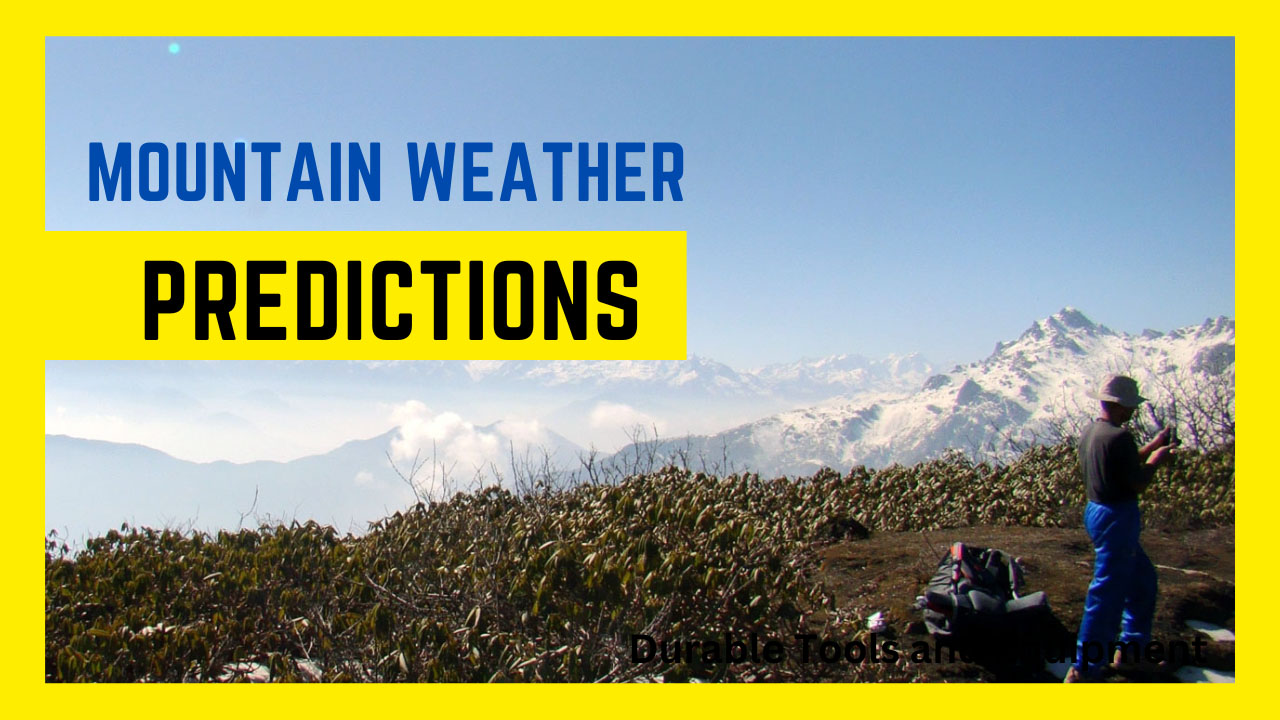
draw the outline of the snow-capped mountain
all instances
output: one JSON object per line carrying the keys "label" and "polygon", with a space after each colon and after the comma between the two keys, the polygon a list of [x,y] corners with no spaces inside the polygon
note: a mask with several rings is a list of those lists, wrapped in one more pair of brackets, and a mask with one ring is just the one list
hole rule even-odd
{"label": "snow-capped mountain", "polygon": [[846,469],[859,463],[871,466],[918,462],[955,448],[978,456],[1002,456],[1032,444],[1052,440],[1096,414],[1095,403],[1086,396],[1104,374],[1115,372],[1133,375],[1153,402],[1142,420],[1176,423],[1185,440],[1206,442],[1227,429],[1213,425],[1227,420],[1206,415],[1203,406],[1226,406],[1234,418],[1234,321],[1224,317],[1165,333],[1148,330],[1138,335],[1119,333],[1093,322],[1078,310],[1067,308],[1034,324],[1015,340],[998,343],[989,358],[927,377],[914,391],[848,394],[811,407],[783,412],[714,435],[692,437],[663,444],[661,454],[726,459],[735,466],[769,474],[805,474],[824,466]]}
{"label": "snow-capped mountain", "polygon": [[[108,376],[112,413],[129,401],[175,425],[190,417],[233,415],[212,404],[218,397],[245,398],[240,413],[260,408],[259,424],[231,423],[239,438],[297,424],[300,433],[317,434],[334,424],[333,417],[309,412],[310,388],[338,395],[345,414],[379,402],[392,410],[379,416],[380,430],[393,423],[395,430],[367,440],[332,442],[330,450],[283,462],[188,462],[146,446],[65,437],[55,431],[46,436],[46,521],[49,526],[96,532],[128,519],[153,525],[190,522],[199,527],[231,527],[253,514],[309,518],[352,528],[409,503],[413,493],[395,472],[429,457],[460,486],[520,476],[520,467],[578,471],[588,446],[574,431],[618,434],[630,443],[617,452],[591,455],[616,471],[675,460],[717,471],[748,469],[765,474],[808,474],[819,468],[916,462],[955,449],[986,457],[1000,457],[1032,444],[1057,440],[1097,412],[1085,393],[1107,372],[1133,374],[1153,401],[1138,419],[1149,424],[1174,423],[1189,444],[1206,444],[1234,434],[1235,322],[1225,317],[1169,332],[1118,333],[1093,322],[1077,310],[1068,308],[1034,323],[1016,339],[997,343],[989,357],[939,373],[917,355],[875,360],[846,355],[742,371],[696,356],[680,362],[599,362],[209,363],[98,363],[85,375],[53,362],[46,369],[46,400],[55,419],[67,404],[101,391]],[[687,435],[670,419],[696,417],[706,429]],[[419,473],[424,490],[438,492],[445,488]],[[645,428],[640,434],[622,433],[626,426]]]}
{"label": "snow-capped mountain", "polygon": [[818,396],[824,398],[841,394],[903,391],[917,386],[933,372],[933,366],[916,352],[902,357],[892,355],[882,360],[872,360],[860,355],[842,354],[813,360],[807,359],[793,363],[769,365],[751,372],[758,382],[776,394],[788,396]]}
{"label": "snow-capped mountain", "polygon": [[504,385],[597,391],[639,390],[645,392],[677,391],[683,395],[694,393],[712,396],[778,395],[782,396],[807,395],[829,396],[838,393],[901,390],[916,385],[932,371],[932,366],[916,353],[876,361],[859,355],[843,354],[740,371],[717,361],[691,354],[685,361],[414,361],[353,363],[389,376],[401,376],[424,380],[435,378],[466,382],[477,389]]}
{"label": "snow-capped mountain", "polygon": [[643,388],[650,390],[678,390],[682,392],[699,392],[715,395],[757,394],[767,390],[753,376],[737,372],[727,365],[691,354],[688,359],[681,361],[469,361],[464,364],[469,377],[477,384],[496,384],[500,382],[511,382],[557,388],[574,387],[593,389]]}
{"label": "snow-capped mountain", "polygon": [[539,421],[579,445],[612,452],[625,445],[634,427],[655,428],[663,436],[713,433],[774,413],[819,402],[833,396],[877,392],[904,392],[918,386],[934,369],[917,355],[876,361],[849,355],[743,370],[697,355],[678,361],[218,361],[51,363],[46,366],[46,430],[52,433],[142,444],[194,460],[284,460],[323,452],[351,438],[373,435],[386,429],[392,408],[418,400],[437,413],[452,412],[480,425],[506,420]]}

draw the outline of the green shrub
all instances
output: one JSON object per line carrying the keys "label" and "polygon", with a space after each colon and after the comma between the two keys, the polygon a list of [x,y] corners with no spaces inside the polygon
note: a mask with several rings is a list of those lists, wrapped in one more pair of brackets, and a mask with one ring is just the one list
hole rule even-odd
{"label": "green shrub", "polygon": [[[624,680],[659,673],[670,679],[786,679],[814,672],[789,659],[777,665],[635,665],[629,659],[629,637],[642,632],[660,638],[711,639],[728,632],[787,638],[805,630],[829,597],[817,578],[814,546],[832,519],[851,518],[879,532],[987,524],[1079,527],[1084,493],[1071,446],[1033,448],[1006,466],[975,463],[956,453],[911,467],[857,468],[844,475],[827,469],[807,478],[765,480],[752,473],[719,477],[672,468],[630,478],[616,485],[590,485],[518,496],[496,487],[395,513],[356,538],[312,522],[209,535],[127,527],[90,540],[74,555],[52,538],[46,552],[46,678],[52,681],[199,681],[244,679],[252,670],[280,681],[563,681]],[[1209,452],[1180,454],[1143,499],[1149,525],[1174,529],[1228,524],[1234,521],[1234,446]]]}

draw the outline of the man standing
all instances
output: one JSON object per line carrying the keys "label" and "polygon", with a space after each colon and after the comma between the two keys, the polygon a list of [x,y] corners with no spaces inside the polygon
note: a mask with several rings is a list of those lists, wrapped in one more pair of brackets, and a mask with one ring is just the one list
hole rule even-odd
{"label": "man standing", "polygon": [[[1088,499],[1084,517],[1085,527],[1093,543],[1096,554],[1093,579],[1086,596],[1083,618],[1078,636],[1076,662],[1066,675],[1066,683],[1098,679],[1119,631],[1123,648],[1145,648],[1150,639],[1156,600],[1156,571],[1140,544],[1141,518],[1137,496],[1151,481],[1155,471],[1169,457],[1171,428],[1163,428],[1150,443],[1140,448],[1131,432],[1124,427],[1142,402],[1135,379],[1114,374],[1104,379],[1093,397],[1101,402],[1101,416],[1083,431],[1078,451]],[[1117,647],[1117,665],[1123,656]]]}

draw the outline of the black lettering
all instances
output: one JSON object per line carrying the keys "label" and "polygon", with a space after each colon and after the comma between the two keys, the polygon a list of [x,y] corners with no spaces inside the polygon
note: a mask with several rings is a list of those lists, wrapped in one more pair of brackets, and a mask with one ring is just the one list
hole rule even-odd
{"label": "black lettering", "polygon": [[1082,653],[1084,662],[1094,664],[1100,663],[1104,658],[1106,649],[1100,641],[1087,641],[1083,643]]}
{"label": "black lettering", "polygon": [[1142,650],[1140,644],[1135,641],[1129,642],[1113,642],[1110,647],[1112,657],[1119,653],[1122,663],[1135,663],[1140,661]]}
{"label": "black lettering", "polygon": [[[236,303],[236,269],[230,262],[217,260],[195,261],[195,335],[197,340],[209,340],[209,315],[215,315],[222,340],[234,340],[235,336],[230,314]],[[211,275],[217,275],[221,278],[222,294],[220,299],[214,300],[209,297],[210,285],[209,279]]]}
{"label": "black lettering", "polygon": [[845,644],[844,649],[844,656],[847,661],[852,664],[857,664],[863,662],[867,654],[867,647],[859,641],[853,641]]}
{"label": "black lettering", "polygon": [[396,325],[386,324],[387,312],[387,276],[396,275],[399,287],[410,287],[412,283],[412,272],[410,266],[402,261],[381,261],[375,264],[372,273],[372,323],[375,337],[384,340],[403,340],[410,335],[412,328],[412,315],[407,313],[402,313],[397,316],[398,321]]}
{"label": "black lettering", "polygon": [[429,274],[433,276],[433,337],[437,340],[446,340],[448,328],[448,295],[447,290],[448,274],[460,274],[461,262],[455,261],[422,261],[420,266],[421,274]]}
{"label": "black lettering", "polygon": [[359,340],[362,336],[361,298],[362,286],[361,261],[348,261],[348,281],[347,292],[348,308],[347,337],[351,340]]}
{"label": "black lettering", "polygon": [[277,261],[248,261],[246,268],[247,273],[246,286],[246,339],[251,340],[285,340],[287,335],[285,328],[272,326],[266,327],[261,326],[261,308],[266,307],[281,307],[281,295],[274,293],[261,293],[261,275],[266,274],[284,274],[287,270],[287,265],[284,260]]}
{"label": "black lettering", "polygon": [[795,639],[802,642],[802,649],[801,662],[810,662],[810,645],[812,641],[817,639],[817,635],[809,633],[795,635]]}
{"label": "black lettering", "polygon": [[935,653],[935,662],[940,663],[944,662],[942,654],[943,649],[947,649],[948,655],[946,662],[952,663],[956,662],[957,652],[956,647],[946,640],[935,637],[935,643],[934,647]]}
{"label": "black lettering", "polygon": [[785,658],[785,649],[782,643],[775,639],[770,639],[765,642],[763,653],[763,658],[766,663],[773,664],[782,662]]}
{"label": "black lettering", "polygon": [[898,644],[896,640],[889,640],[884,643],[882,648],[884,655],[882,661],[888,663],[896,663],[899,658]]}
{"label": "black lettering", "polygon": [[484,336],[483,326],[484,284],[483,261],[469,261],[469,268],[469,339],[474,340],[482,340]]}
{"label": "black lettering", "polygon": [[[494,269],[494,332],[502,340],[524,340],[531,336],[534,322],[533,275],[532,267],[525,261],[504,261],[497,264]],[[513,275],[519,277],[519,324],[513,326],[508,323],[508,278]]]}
{"label": "black lettering", "polygon": [[1164,649],[1160,642],[1154,640],[1147,643],[1145,649],[1145,660],[1152,663],[1160,663],[1165,659],[1164,654]]}
{"label": "black lettering", "polygon": [[[160,313],[176,313],[184,306],[184,270],[181,264],[175,261],[145,261],[144,266],[144,340],[158,340],[158,317]],[[170,279],[169,299],[161,301],[159,297],[159,275],[167,275]]]}
{"label": "black lettering", "polygon": [[631,661],[634,663],[640,663],[647,662],[653,659],[655,652],[655,638],[646,634],[631,634]]}
{"label": "black lettering", "polygon": [[[668,641],[664,640],[659,642],[659,656],[663,663],[674,663],[680,661],[680,653],[681,645],[679,640],[673,641],[675,648],[669,648]],[[668,650],[673,650],[670,654]]]}
{"label": "black lettering", "polygon": [[1069,652],[1064,652],[1064,646],[1060,643],[1052,643],[1045,651],[1043,660],[1048,663],[1056,663],[1065,661],[1073,655],[1073,651]]}
{"label": "black lettering", "polygon": [[620,325],[612,325],[611,314],[600,313],[597,318],[597,329],[602,338],[610,340],[625,340],[633,338],[637,331],[637,304],[636,299],[612,292],[611,279],[614,275],[621,275],[624,287],[637,287],[638,275],[636,267],[629,261],[614,260],[602,263],[597,272],[598,298],[601,303],[622,310],[622,321]]}
{"label": "black lettering", "polygon": [[913,641],[910,657],[911,663],[931,663],[931,658],[930,649],[928,643],[922,640]]}
{"label": "black lettering", "polygon": [[701,661],[705,664],[718,664],[723,662],[720,646],[716,641],[703,641],[702,646]]}
{"label": "black lettering", "polygon": [[[298,271],[297,288],[298,295],[297,318],[297,339],[302,340],[329,340],[336,334],[337,322],[337,272],[333,264],[326,261],[298,261],[297,266]],[[320,275],[322,287],[322,325],[316,326],[311,325],[312,285],[312,276]]]}
{"label": "black lettering", "polygon": [[587,267],[585,261],[573,261],[572,265],[573,291],[571,295],[557,262],[549,260],[544,263],[544,337],[549,340],[558,340],[559,309],[563,308],[570,334],[576,340],[586,340],[587,328],[587,305],[586,301]]}
{"label": "black lettering", "polygon": [[[840,660],[842,651],[840,643],[824,639],[819,646],[819,654],[823,662],[830,664],[836,663]],[[863,651],[865,654],[865,647]]]}

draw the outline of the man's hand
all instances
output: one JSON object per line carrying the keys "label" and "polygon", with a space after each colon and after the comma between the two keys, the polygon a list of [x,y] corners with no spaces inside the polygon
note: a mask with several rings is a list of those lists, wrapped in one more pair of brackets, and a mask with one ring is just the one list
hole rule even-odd
{"label": "man's hand", "polygon": [[1157,451],[1162,449],[1166,451],[1171,447],[1174,431],[1173,426],[1169,425],[1161,429],[1152,440],[1139,449],[1139,457],[1140,461],[1149,464]]}
{"label": "man's hand", "polygon": [[1158,447],[1150,453],[1146,461],[1146,465],[1155,468],[1164,464],[1171,457],[1172,449],[1169,445],[1164,445]]}
{"label": "man's hand", "polygon": [[1139,476],[1133,479],[1135,492],[1142,492],[1153,480],[1157,469],[1166,463],[1171,456],[1171,448],[1167,446],[1162,446],[1146,454],[1143,459]]}

